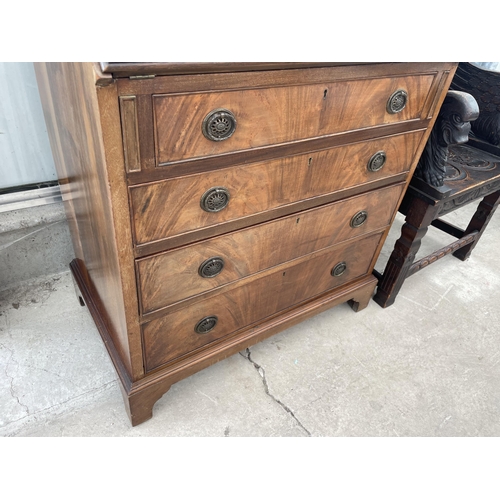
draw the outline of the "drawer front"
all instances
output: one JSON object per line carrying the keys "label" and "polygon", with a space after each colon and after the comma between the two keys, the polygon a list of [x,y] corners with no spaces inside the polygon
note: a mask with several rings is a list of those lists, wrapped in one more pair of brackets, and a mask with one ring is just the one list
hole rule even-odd
{"label": "drawer front", "polygon": [[[243,166],[229,168],[138,186],[131,187],[130,191],[136,244],[140,245],[232,221],[351,187],[376,181],[408,171],[422,136],[423,132],[416,132],[334,148],[322,151]],[[213,188],[226,189],[230,200],[226,207],[214,213],[201,207],[203,196]],[[371,158],[380,151],[384,151],[386,159],[381,169],[367,168]]]}
{"label": "drawer front", "polygon": [[192,296],[206,292],[258,272],[336,244],[386,227],[391,221],[405,184],[393,186],[314,209],[217,237],[185,247],[138,260],[137,267],[140,286],[141,304],[143,315],[165,307]]}
{"label": "drawer front", "polygon": [[[260,321],[272,315],[368,273],[374,253],[383,233],[377,233],[350,241],[324,250],[271,272],[249,278],[203,300],[143,325],[143,335],[146,357],[147,370],[149,371],[207,344]],[[216,317],[216,325],[211,329],[213,321],[203,319]],[[196,333],[197,324],[204,333]]]}
{"label": "drawer front", "polygon": [[[246,90],[175,95],[153,95],[154,122],[157,164],[161,166],[181,160],[211,156],[265,146],[330,135],[348,131],[420,118],[435,75],[418,75],[395,78],[385,78]],[[394,93],[401,90],[407,93],[406,104],[400,112],[390,112],[388,104]],[[401,104],[403,99],[397,97],[392,101]],[[215,114],[218,110],[226,110],[225,114]]]}

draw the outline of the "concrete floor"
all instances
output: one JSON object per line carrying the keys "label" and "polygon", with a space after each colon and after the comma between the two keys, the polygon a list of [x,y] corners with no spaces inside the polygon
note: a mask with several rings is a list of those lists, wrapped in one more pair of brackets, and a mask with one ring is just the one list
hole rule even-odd
{"label": "concrete floor", "polygon": [[[407,280],[394,306],[383,310],[373,300],[366,309],[356,314],[345,304],[329,310],[194,375],[174,385],[155,405],[153,419],[132,429],[126,415],[116,375],[98,333],[86,309],[79,305],[68,271],[21,283],[0,293],[0,436],[419,436],[500,436],[500,342],[498,336],[500,320],[500,272],[497,253],[500,246],[500,217],[497,213],[468,262],[462,262],[449,256]],[[401,226],[403,216],[398,215],[376,267],[382,271]],[[453,239],[431,228],[419,256]],[[465,225],[476,207],[469,206],[447,217],[457,225]]]}

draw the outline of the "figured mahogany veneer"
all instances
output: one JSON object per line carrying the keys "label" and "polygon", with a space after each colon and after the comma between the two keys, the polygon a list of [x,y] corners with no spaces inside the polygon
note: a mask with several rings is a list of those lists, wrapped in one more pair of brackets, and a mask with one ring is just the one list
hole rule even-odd
{"label": "figured mahogany veneer", "polygon": [[[220,338],[236,332],[278,312],[367,274],[373,255],[382,236],[381,232],[328,248],[260,274],[244,279],[186,307],[145,324],[143,330],[148,371],[153,369],[164,363]],[[209,333],[200,334],[195,332],[196,323],[205,317],[213,315],[219,319],[216,325]],[[344,262],[346,266],[345,272],[338,276],[332,276],[332,269],[338,264]]]}
{"label": "figured mahogany veneer", "polygon": [[[403,78],[388,78],[354,81],[224,92],[213,92],[204,94],[168,95],[154,95],[153,100],[154,124],[157,162],[159,166],[188,158],[204,157],[269,145],[328,135],[347,130],[352,130],[420,118],[434,75],[423,75]],[[232,140],[215,143],[206,140],[199,130],[205,116],[211,111],[219,108],[227,109],[234,114],[237,124]],[[388,98],[399,89],[405,89],[409,97],[405,108],[399,113],[388,113],[386,109]]]}
{"label": "figured mahogany veneer", "polygon": [[[366,307],[378,282],[371,272],[453,76],[455,63],[380,63],[374,64],[240,63],[197,64],[142,63],[38,63],[36,71],[49,134],[75,248],[71,270],[118,373],[127,410],[133,426],[151,418],[153,405],[174,383],[277,332],[337,304],[348,301],[356,312]],[[228,139],[214,142],[203,128],[206,116],[222,107],[233,113],[237,126]],[[401,109],[391,111],[388,101],[399,90],[397,100],[408,99]],[[216,187],[218,194],[206,205],[205,194]]]}
{"label": "figured mahogany veneer", "polygon": [[[241,220],[237,228],[253,223],[252,216],[270,211],[266,219],[278,216],[273,210],[288,206],[288,212],[300,210],[305,201],[316,197],[315,205],[322,202],[319,197],[324,196],[324,202],[330,201],[328,195],[345,190],[339,197],[345,198],[349,193],[348,189],[372,182],[383,181],[407,171],[424,132],[416,132],[295,156],[270,161],[238,166],[144,185],[130,187],[135,239],[138,245],[137,254],[142,255],[152,248],[148,243],[164,240],[154,246],[153,251],[169,248],[177,244],[176,236],[186,233],[182,245],[199,237],[199,229],[216,226],[218,233],[225,231],[224,223]],[[231,196],[228,207],[220,212],[210,213],[200,209],[200,199],[207,190],[215,186],[227,186]],[[387,160],[379,171],[369,171],[367,167],[370,158],[380,150],[385,151]]]}
{"label": "figured mahogany veneer", "polygon": [[[400,184],[317,208],[248,228],[157,255],[138,260],[137,267],[143,313],[147,313],[190,297],[213,289],[255,273],[338,243],[380,229],[385,229],[391,222],[394,206],[400,198],[404,184]],[[222,258],[224,262],[223,270],[214,277],[206,278],[199,275],[199,266],[208,259],[215,256]],[[360,211],[367,211],[367,221],[358,227],[352,227],[351,220]],[[164,276],[169,276],[169,280],[165,280]]]}

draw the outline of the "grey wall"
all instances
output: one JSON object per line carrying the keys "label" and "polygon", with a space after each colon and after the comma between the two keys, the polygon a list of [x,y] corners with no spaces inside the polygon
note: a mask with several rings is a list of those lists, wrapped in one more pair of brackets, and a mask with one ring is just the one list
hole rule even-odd
{"label": "grey wall", "polygon": [[33,63],[0,62],[0,189],[47,181],[56,181],[57,177],[50,148],[34,71]]}

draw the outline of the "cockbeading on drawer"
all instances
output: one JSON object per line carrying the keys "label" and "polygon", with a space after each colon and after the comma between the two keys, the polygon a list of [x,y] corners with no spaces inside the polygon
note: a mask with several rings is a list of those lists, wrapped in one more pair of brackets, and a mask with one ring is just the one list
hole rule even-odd
{"label": "cockbeading on drawer", "polygon": [[390,223],[405,184],[401,183],[393,186],[264,223],[173,250],[137,260],[137,273],[139,284],[141,309],[144,316],[179,302],[211,291],[248,276],[353,238],[384,228]]}
{"label": "cockbeading on drawer", "polygon": [[[325,249],[254,276],[239,281],[219,292],[143,325],[143,333],[147,370],[152,370],[187,353],[245,328],[272,315],[312,298],[364,275],[369,271],[374,252],[382,237],[382,232],[374,233]],[[341,274],[333,272],[340,263],[345,268]],[[197,326],[204,320],[205,331],[199,332]]]}
{"label": "cockbeading on drawer", "polygon": [[[283,215],[307,208],[304,204],[310,201],[316,206],[333,200],[327,197],[333,193],[338,193],[337,199],[354,193],[349,188],[358,188],[358,193],[374,188],[374,182],[382,185],[404,179],[396,177],[407,171],[414,159],[415,152],[420,144],[423,132],[414,132],[280,159],[240,166],[137,186],[130,187],[134,230],[137,256],[163,250]],[[203,208],[203,197],[214,190],[225,194],[222,209],[215,211]],[[379,160],[383,152],[384,162]],[[213,232],[207,234],[205,229]]]}

